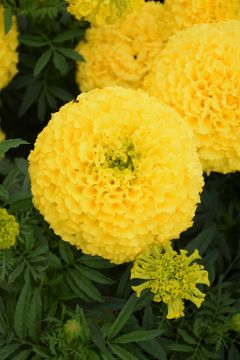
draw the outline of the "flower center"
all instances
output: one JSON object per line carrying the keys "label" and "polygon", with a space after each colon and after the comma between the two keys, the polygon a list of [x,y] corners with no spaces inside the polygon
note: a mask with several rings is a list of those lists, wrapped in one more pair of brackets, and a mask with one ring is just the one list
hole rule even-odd
{"label": "flower center", "polygon": [[125,141],[122,146],[116,149],[108,149],[108,150],[105,154],[105,162],[108,168],[116,168],[121,171],[128,169],[133,172],[136,168],[136,161],[138,157],[134,149],[134,147],[133,143]]}

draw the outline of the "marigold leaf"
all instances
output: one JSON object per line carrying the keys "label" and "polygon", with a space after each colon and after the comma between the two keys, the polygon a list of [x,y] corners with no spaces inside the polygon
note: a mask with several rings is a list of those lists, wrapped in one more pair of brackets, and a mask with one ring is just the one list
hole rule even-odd
{"label": "marigold leaf", "polygon": [[122,347],[121,347],[117,345],[111,345],[113,344],[109,345],[114,354],[117,355],[120,360],[140,360],[137,357]]}
{"label": "marigold leaf", "polygon": [[52,56],[52,49],[48,49],[41,55],[36,64],[33,71],[33,75],[36,76],[43,70],[50,60]]}
{"label": "marigold leaf", "polygon": [[25,284],[21,292],[17,302],[16,307],[14,318],[14,329],[17,336],[21,339],[25,339],[27,335],[27,326],[28,320],[27,322],[28,317],[29,307],[30,303],[31,291],[30,281],[28,280]]}
{"label": "marigold leaf", "polygon": [[39,340],[40,335],[41,331],[42,308],[42,302],[41,298],[40,289],[36,288],[33,293],[29,310],[28,331],[29,336],[33,341],[37,343]]}
{"label": "marigold leaf", "polygon": [[5,346],[1,348],[0,349],[0,358],[1,360],[5,360],[17,350],[21,345],[22,344],[12,344]]}
{"label": "marigold leaf", "polygon": [[7,139],[9,140],[5,140],[1,142],[0,143],[0,156],[4,155],[6,152],[12,148],[16,148],[21,145],[30,144],[26,141],[21,139]]}
{"label": "marigold leaf", "polygon": [[111,326],[108,333],[108,339],[110,340],[116,336],[120,331],[126,323],[130,316],[133,312],[135,308],[138,301],[138,300],[134,294],[133,293],[125,304],[115,320]]}
{"label": "marigold leaf", "polygon": [[147,331],[143,330],[138,330],[119,336],[119,337],[114,339],[114,343],[120,343],[124,344],[125,343],[138,342],[142,341],[151,340],[159,336],[163,333],[163,330],[151,330]]}

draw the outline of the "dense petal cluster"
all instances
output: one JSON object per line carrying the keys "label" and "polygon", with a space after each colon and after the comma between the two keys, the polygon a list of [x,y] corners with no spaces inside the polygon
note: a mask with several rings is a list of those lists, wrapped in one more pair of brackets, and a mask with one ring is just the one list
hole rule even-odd
{"label": "dense petal cluster", "polygon": [[180,250],[180,254],[173,250],[169,242],[168,244],[162,247],[156,245],[151,247],[144,253],[139,255],[135,261],[131,273],[131,277],[132,279],[136,278],[146,280],[141,284],[133,287],[139,297],[143,290],[149,288],[154,295],[153,300],[157,302],[163,301],[168,307],[167,319],[179,318],[184,315],[184,304],[183,300],[190,300],[199,308],[204,300],[205,294],[200,291],[196,285],[199,284],[205,284],[209,286],[208,274],[203,266],[192,262],[201,258],[197,250],[195,250],[191,256],[187,256],[187,250]]}
{"label": "dense petal cluster", "polygon": [[145,80],[145,88],[151,95],[155,95],[178,111],[180,115],[184,117],[194,130],[200,156],[205,172],[215,171],[226,173],[240,170],[240,86],[240,21],[230,20],[225,22],[214,24],[201,24],[177,33],[171,38],[154,65],[152,72]]}
{"label": "dense petal cluster", "polygon": [[17,72],[18,54],[16,50],[18,45],[18,34],[15,19],[13,19],[13,23],[12,27],[9,32],[5,35],[4,26],[3,7],[0,3],[0,90],[6,86],[10,82]]}
{"label": "dense petal cluster", "polygon": [[201,165],[195,147],[191,130],[175,111],[140,90],[125,89],[117,86],[103,89],[97,89],[80,95],[75,102],[71,102],[62,107],[59,112],[54,114],[49,123],[38,137],[34,149],[29,156],[30,166],[30,173],[34,203],[56,233],[64,240],[82,249],[85,253],[101,256],[117,263],[133,260],[145,247],[154,242],[162,242],[178,237],[181,232],[191,226],[196,207],[203,184]]}
{"label": "dense petal cluster", "polygon": [[179,30],[189,27],[195,24],[206,23],[218,22],[230,19],[240,19],[240,1],[238,0],[197,0],[166,0],[165,3],[166,10],[171,13],[176,22],[177,28]]}
{"label": "dense petal cluster", "polygon": [[168,37],[172,34],[172,30],[169,24],[172,19],[166,15],[163,6],[159,3],[151,2],[147,2],[140,11],[127,16],[125,20],[116,24],[93,28],[88,29],[86,33],[86,40],[80,42],[76,50],[85,57],[85,62],[78,62],[77,67],[76,80],[79,86],[82,91],[88,91],[97,87],[102,87],[112,85],[120,85],[126,87],[138,88],[142,86],[143,79],[151,67],[152,62],[159,53]]}
{"label": "dense petal cluster", "polygon": [[7,249],[14,245],[16,241],[16,238],[19,234],[19,226],[14,216],[9,214],[6,209],[2,208],[1,210],[0,208],[0,250],[5,249]]}
{"label": "dense petal cluster", "polygon": [[134,11],[140,8],[144,4],[144,0],[90,0],[67,0],[68,4],[68,11],[73,15],[79,20],[84,19],[90,22],[95,25],[102,25],[106,23],[112,23],[118,20],[125,15]]}

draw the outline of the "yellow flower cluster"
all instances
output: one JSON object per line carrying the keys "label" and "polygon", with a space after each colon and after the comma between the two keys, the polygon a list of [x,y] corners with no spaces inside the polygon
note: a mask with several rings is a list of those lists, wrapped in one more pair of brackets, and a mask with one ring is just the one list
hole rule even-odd
{"label": "yellow flower cluster", "polygon": [[192,264],[193,261],[201,258],[197,250],[195,250],[191,256],[187,256],[187,251],[183,250],[180,250],[180,254],[173,250],[169,242],[167,245],[163,247],[155,245],[150,248],[144,253],[140,255],[135,261],[131,273],[131,277],[132,279],[136,278],[146,280],[142,284],[132,287],[138,296],[140,296],[143,290],[149,288],[154,295],[153,300],[157,302],[163,301],[168,307],[167,319],[179,318],[184,315],[184,304],[183,300],[191,300],[199,309],[204,299],[205,295],[197,288],[196,284],[203,284],[210,285],[207,272],[202,265]]}
{"label": "yellow flower cluster", "polygon": [[162,48],[164,43],[173,32],[169,24],[172,20],[164,11],[163,7],[160,3],[148,2],[143,6],[141,10],[127,16],[125,20],[113,25],[107,25],[96,28],[91,28],[86,31],[86,40],[79,43],[76,50],[85,57],[85,62],[77,62],[76,80],[81,91],[88,91],[97,87],[101,87],[112,85],[118,85],[126,87],[138,88],[142,86],[143,79],[151,67],[152,62],[159,53]]}
{"label": "yellow flower cluster", "polygon": [[215,171],[226,173],[240,170],[240,86],[240,21],[230,20],[225,22],[214,24],[201,24],[177,33],[171,38],[154,65],[153,70],[145,80],[145,88],[150,94],[154,95],[176,109],[180,115],[184,117],[194,131],[200,157],[205,172]]}
{"label": "yellow flower cluster", "polygon": [[112,23],[120,19],[120,18],[133,11],[140,8],[144,4],[144,0],[90,0],[67,0],[68,4],[68,11],[73,15],[79,20],[84,19],[90,22],[95,25],[102,25],[106,23]]}
{"label": "yellow flower cluster", "polygon": [[173,30],[179,30],[190,27],[195,24],[206,23],[218,22],[230,19],[236,19],[240,18],[240,1],[238,0],[176,0],[166,0],[164,5],[171,15],[175,20],[177,28]]}
{"label": "yellow flower cluster", "polygon": [[201,165],[194,144],[191,131],[175,111],[140,90],[125,89],[117,86],[103,89],[97,89],[80,95],[75,102],[71,102],[62,107],[59,112],[54,114],[51,120],[38,137],[34,149],[29,156],[32,191],[35,205],[56,233],[69,242],[89,254],[101,256],[117,263],[133,260],[141,251],[154,242],[162,243],[179,236],[181,232],[191,226],[196,207],[203,184]]}
{"label": "yellow flower cluster", "polygon": [[14,245],[16,241],[16,238],[19,234],[19,226],[14,216],[9,214],[6,209],[2,208],[1,210],[0,208],[0,250],[5,249],[7,249]]}
{"label": "yellow flower cluster", "polygon": [[12,27],[9,32],[5,35],[4,26],[3,7],[0,3],[0,90],[6,86],[10,82],[17,72],[18,54],[16,50],[18,45],[18,34],[15,19],[13,19],[13,23]]}

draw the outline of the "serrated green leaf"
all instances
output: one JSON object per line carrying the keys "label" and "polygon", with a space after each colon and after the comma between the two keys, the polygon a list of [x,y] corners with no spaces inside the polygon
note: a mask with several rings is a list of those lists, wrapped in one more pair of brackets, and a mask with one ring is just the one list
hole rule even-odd
{"label": "serrated green leaf", "polygon": [[77,311],[81,325],[82,325],[82,332],[81,337],[82,335],[82,339],[86,344],[90,343],[91,335],[89,326],[86,318],[84,313],[82,309],[78,307],[77,310]]}
{"label": "serrated green leaf", "polygon": [[46,40],[44,40],[40,37],[39,36],[27,35],[22,35],[20,38],[20,42],[23,44],[33,47],[42,47],[47,45],[48,44]]}
{"label": "serrated green leaf", "polygon": [[61,257],[66,263],[70,265],[71,264],[74,262],[74,255],[71,246],[67,243],[63,241],[59,241],[59,252]]}
{"label": "serrated green leaf", "polygon": [[16,148],[20,146],[21,145],[23,145],[30,144],[26,141],[21,139],[9,139],[0,142],[0,156],[4,155],[6,152],[12,148]]}
{"label": "serrated green leaf", "polygon": [[72,29],[74,30],[69,30],[62,33],[56,36],[52,41],[54,43],[59,43],[76,38],[80,38],[79,39],[83,36],[84,32],[82,29]]}
{"label": "serrated green leaf", "polygon": [[25,339],[27,335],[27,331],[28,315],[30,302],[31,292],[31,288],[29,280],[25,283],[25,284],[21,292],[17,302],[15,311],[14,320],[14,329],[17,336],[21,339]]}
{"label": "serrated green leaf", "polygon": [[12,9],[9,7],[4,9],[4,31],[5,35],[10,31],[12,24],[12,15],[13,17]]}
{"label": "serrated green leaf", "polygon": [[116,266],[115,264],[109,263],[111,262],[100,257],[94,256],[84,255],[80,257],[77,262],[85,265],[89,267],[91,267],[95,269],[107,269],[112,268]]}
{"label": "serrated green leaf", "polygon": [[0,358],[1,360],[5,360],[17,350],[21,345],[22,344],[9,344],[11,345],[7,345],[1,348],[0,349]]}
{"label": "serrated green leaf", "polygon": [[74,100],[74,98],[72,94],[71,94],[67,91],[59,87],[55,86],[51,86],[49,89],[54,96],[61,100],[65,102],[70,102],[68,101]]}
{"label": "serrated green leaf", "polygon": [[42,87],[42,85],[40,81],[36,81],[36,82],[28,87],[25,92],[23,96],[21,104],[19,109],[18,116],[20,117],[24,115],[37,100],[41,91]]}
{"label": "serrated green leaf", "polygon": [[124,348],[117,345],[108,344],[114,354],[117,355],[120,360],[139,360],[136,356],[131,353]]}
{"label": "serrated green leaf", "polygon": [[37,343],[39,340],[41,332],[42,309],[42,302],[41,298],[40,289],[36,288],[33,293],[33,294],[30,305],[29,311],[28,328],[28,332],[29,336],[33,341]]}
{"label": "serrated green leaf", "polygon": [[134,310],[138,301],[138,300],[134,294],[132,295],[131,295],[127,302],[124,305],[122,309],[113,323],[110,328],[108,334],[108,339],[110,340],[114,338],[120,331],[124,326],[133,312],[134,312]]}
{"label": "serrated green leaf", "polygon": [[53,54],[52,49],[48,49],[41,55],[36,64],[33,70],[33,75],[36,76],[40,74],[41,72],[46,66],[50,60]]}
{"label": "serrated green leaf", "polygon": [[14,282],[22,273],[24,269],[25,266],[24,262],[21,261],[15,268],[11,274],[9,276],[9,282],[10,284]]}
{"label": "serrated green leaf", "polygon": [[203,255],[211,243],[216,233],[216,225],[217,224],[213,223],[209,226],[208,226],[201,231],[198,235],[189,242],[185,248],[187,250],[190,252],[192,252],[196,249],[198,249],[201,256],[202,255]]}
{"label": "serrated green leaf", "polygon": [[78,287],[80,286],[76,285],[75,280],[74,282],[72,278],[67,272],[64,274],[64,278],[66,282],[70,288],[73,292],[75,294],[80,298],[87,302],[89,302],[89,300],[92,300]]}
{"label": "serrated green leaf", "polygon": [[114,339],[114,343],[122,343],[122,344],[135,342],[139,342],[149,340],[151,340],[159,336],[163,333],[163,330],[151,330],[147,331],[143,330],[137,330],[132,332],[131,332],[120,336]]}
{"label": "serrated green leaf", "polygon": [[8,203],[9,198],[9,194],[7,190],[0,184],[0,199],[4,201],[7,201]]}
{"label": "serrated green leaf", "polygon": [[171,344],[167,346],[169,350],[173,351],[182,352],[194,352],[194,348],[191,347],[187,345],[181,344]]}
{"label": "serrated green leaf", "polygon": [[186,330],[179,328],[178,331],[179,333],[185,341],[186,343],[194,345],[195,344],[197,344],[196,338],[195,340]]}
{"label": "serrated green leaf", "polygon": [[66,57],[71,59],[77,61],[81,62],[85,60],[84,59],[83,56],[78,53],[78,52],[73,49],[59,47],[59,48],[55,49],[58,51]]}
{"label": "serrated green leaf", "polygon": [[45,358],[49,359],[49,354],[47,350],[43,347],[39,345],[33,345],[32,347],[34,352],[38,355],[39,355],[43,358],[40,359],[45,359]]}
{"label": "serrated green leaf", "polygon": [[158,360],[166,360],[167,358],[166,353],[163,347],[158,341],[154,340],[150,340],[148,341],[138,342],[139,347],[149,354],[151,355]]}
{"label": "serrated green leaf", "polygon": [[116,358],[112,355],[109,353],[103,352],[105,353],[101,352],[101,356],[103,360],[116,360]]}
{"label": "serrated green leaf", "polygon": [[114,283],[114,282],[111,278],[107,277],[98,271],[96,270],[85,267],[86,266],[77,265],[75,267],[80,274],[91,281],[101,284],[108,284],[110,285]]}
{"label": "serrated green leaf", "polygon": [[99,291],[98,290],[92,283],[92,282],[87,279],[83,277],[80,277],[77,271],[73,270],[69,270],[68,273],[71,277],[75,284],[75,285],[79,287],[79,289],[83,291],[87,296],[95,301],[99,302],[103,302],[103,298]]}
{"label": "serrated green leaf", "polygon": [[67,74],[69,70],[69,66],[64,56],[59,53],[60,52],[54,51],[53,62],[54,65],[57,70],[59,70],[62,75],[66,75]]}
{"label": "serrated green leaf", "polygon": [[28,350],[24,350],[20,352],[15,356],[10,360],[24,360],[28,359],[28,358],[32,352],[32,350],[30,349],[26,349]]}

